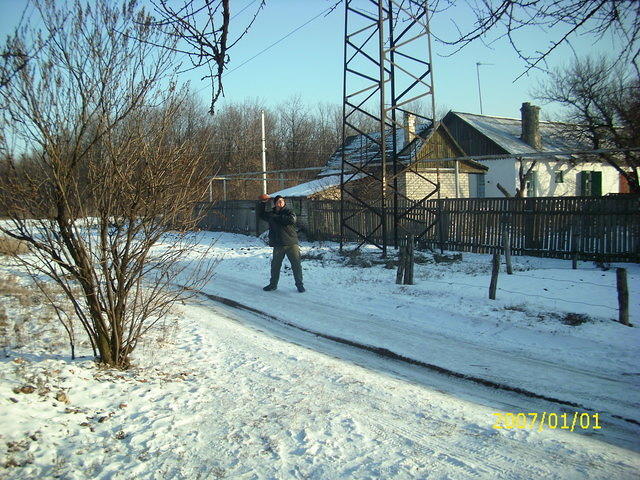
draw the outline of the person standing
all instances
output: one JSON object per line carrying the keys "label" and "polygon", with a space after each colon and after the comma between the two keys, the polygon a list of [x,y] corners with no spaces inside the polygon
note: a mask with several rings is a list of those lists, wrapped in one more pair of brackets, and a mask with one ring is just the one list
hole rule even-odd
{"label": "person standing", "polygon": [[286,206],[284,197],[277,195],[273,200],[274,207],[268,211],[267,203],[271,197],[263,193],[260,197],[258,216],[269,224],[269,244],[273,249],[271,265],[271,275],[269,284],[262,289],[266,291],[272,291],[277,289],[282,262],[286,254],[291,264],[297,290],[301,293],[305,292],[303,281],[300,250],[296,227],[296,214]]}

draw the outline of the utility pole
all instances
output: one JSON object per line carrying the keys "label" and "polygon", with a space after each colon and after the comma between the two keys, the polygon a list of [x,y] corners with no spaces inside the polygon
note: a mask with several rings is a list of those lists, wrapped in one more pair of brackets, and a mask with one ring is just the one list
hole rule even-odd
{"label": "utility pole", "polygon": [[263,175],[262,173],[263,179],[263,194],[267,194],[267,185],[266,162],[266,149],[265,126],[265,121],[264,110],[262,110],[261,113],[262,138],[262,167]]}
{"label": "utility pole", "polygon": [[490,63],[484,63],[476,62],[477,77],[478,89],[479,96],[480,112],[481,116],[483,113],[482,101],[481,88],[479,70],[479,66],[484,65],[494,65]]}

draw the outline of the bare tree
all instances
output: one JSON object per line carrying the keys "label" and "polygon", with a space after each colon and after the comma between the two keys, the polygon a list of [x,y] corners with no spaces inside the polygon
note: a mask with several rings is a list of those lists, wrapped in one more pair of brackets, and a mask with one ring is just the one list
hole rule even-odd
{"label": "bare tree", "polygon": [[[475,21],[471,27],[459,26],[454,18],[457,33],[451,38],[439,38],[440,42],[454,47],[456,52],[473,42],[487,39],[492,35],[506,37],[517,54],[526,63],[526,69],[523,75],[532,68],[540,66],[561,45],[568,44],[582,34],[597,41],[610,33],[619,43],[619,61],[635,68],[636,73],[640,73],[640,4],[634,0],[557,0],[552,2],[545,0],[476,0],[469,3],[469,9],[464,9],[465,15],[470,9],[475,15]],[[518,34],[523,30],[532,28],[558,32],[549,45],[540,48],[537,44],[534,51],[527,51],[522,43],[518,41]],[[438,0],[430,6],[437,11],[451,12],[456,0]]]}
{"label": "bare tree", "polygon": [[[158,28],[175,42],[173,50],[187,56],[191,65],[187,70],[205,68],[208,72],[201,78],[210,80],[212,91],[210,113],[213,113],[215,103],[223,92],[223,86],[222,79],[225,67],[229,61],[228,51],[244,36],[254,22],[259,12],[265,5],[265,0],[261,0],[255,9],[252,19],[243,27],[235,30],[241,32],[234,38],[229,38],[231,18],[230,0],[185,0],[181,2],[165,0],[150,0],[159,18],[153,20],[152,25]],[[251,2],[245,9],[255,3]]]}
{"label": "bare tree", "polygon": [[604,59],[585,58],[576,61],[566,68],[554,70],[551,74],[547,82],[538,88],[537,97],[544,101],[555,102],[565,107],[564,121],[568,123],[569,133],[596,149],[624,149],[619,153],[599,153],[599,158],[615,168],[627,180],[631,192],[640,193],[638,170],[640,166],[640,152],[629,149],[640,147],[640,79],[620,66],[616,67],[610,62]]}
{"label": "bare tree", "polygon": [[35,2],[42,19],[42,29],[28,26],[11,39],[10,48],[25,46],[25,50],[41,50],[0,91],[1,118],[0,125],[4,175],[0,181],[0,209],[9,217],[0,224],[0,232],[28,243],[33,254],[19,257],[34,277],[48,276],[63,289],[90,341],[95,355],[107,365],[126,368],[139,338],[165,314],[181,293],[174,283],[189,286],[206,280],[209,269],[205,263],[191,270],[193,264],[184,261],[186,252],[196,262],[198,255],[189,250],[189,229],[194,226],[190,203],[203,187],[198,180],[203,155],[196,143],[181,139],[174,126],[184,107],[186,92],[176,89],[173,79],[171,43],[163,50],[153,46],[168,40],[150,27],[148,16],[131,1],[119,6],[108,0],[85,3],[79,0],[70,5],[49,1]]}

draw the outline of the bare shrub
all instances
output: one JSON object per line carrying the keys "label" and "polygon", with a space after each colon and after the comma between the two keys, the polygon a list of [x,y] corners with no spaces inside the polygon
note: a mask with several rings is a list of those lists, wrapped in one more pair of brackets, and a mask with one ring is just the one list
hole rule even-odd
{"label": "bare shrub", "polygon": [[[207,252],[194,250],[192,202],[203,190],[199,181],[203,159],[202,149],[178,135],[174,128],[190,92],[175,88],[172,40],[150,27],[151,21],[132,1],[119,6],[108,0],[92,2],[34,2],[43,23],[28,25],[9,39],[5,51],[36,51],[40,53],[25,63],[21,56],[10,57],[8,68],[18,73],[0,89],[0,150],[3,154],[0,182],[0,211],[9,218],[0,224],[0,233],[29,244],[33,254],[20,258],[68,333],[73,357],[75,349],[75,320],[86,334],[95,355],[105,364],[125,369],[139,339],[163,317],[177,299],[209,278],[213,264],[199,261],[207,258]],[[72,305],[73,318],[43,286],[43,274],[56,283]],[[15,151],[18,143],[24,151]]]}

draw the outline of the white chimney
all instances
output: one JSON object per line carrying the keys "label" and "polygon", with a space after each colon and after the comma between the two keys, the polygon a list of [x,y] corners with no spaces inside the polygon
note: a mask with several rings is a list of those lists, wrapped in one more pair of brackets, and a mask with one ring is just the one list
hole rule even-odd
{"label": "white chimney", "polygon": [[535,149],[540,150],[542,146],[541,143],[541,138],[539,128],[539,115],[540,107],[532,105],[528,102],[522,103],[521,112],[522,125],[520,130],[522,130],[521,137],[522,140]]}
{"label": "white chimney", "polygon": [[403,123],[405,132],[404,137],[404,146],[411,142],[416,136],[416,119],[415,115],[411,113],[405,112],[403,119]]}

